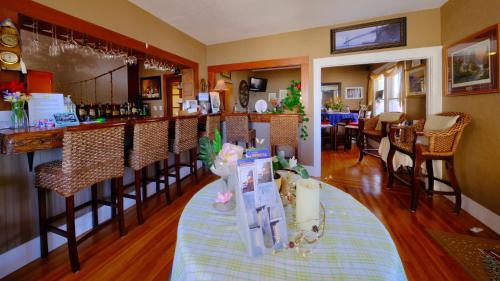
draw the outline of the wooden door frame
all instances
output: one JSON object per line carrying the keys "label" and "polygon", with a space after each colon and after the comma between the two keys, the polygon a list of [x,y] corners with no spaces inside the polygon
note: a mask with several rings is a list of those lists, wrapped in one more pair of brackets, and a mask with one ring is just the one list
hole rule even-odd
{"label": "wooden door frame", "polygon": [[[172,81],[177,80],[182,83],[182,79],[181,76],[173,74],[164,74],[163,77],[163,91],[164,89],[163,108],[164,116],[171,118],[173,114],[172,113],[172,93],[170,89],[169,85]],[[182,91],[181,93],[181,98],[182,96]]]}

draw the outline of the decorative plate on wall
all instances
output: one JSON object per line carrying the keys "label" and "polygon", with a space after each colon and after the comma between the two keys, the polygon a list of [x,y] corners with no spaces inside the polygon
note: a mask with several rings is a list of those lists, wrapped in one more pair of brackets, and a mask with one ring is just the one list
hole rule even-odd
{"label": "decorative plate on wall", "polygon": [[248,106],[249,98],[249,90],[248,84],[246,80],[241,80],[240,84],[239,85],[239,102],[242,107],[245,108]]}

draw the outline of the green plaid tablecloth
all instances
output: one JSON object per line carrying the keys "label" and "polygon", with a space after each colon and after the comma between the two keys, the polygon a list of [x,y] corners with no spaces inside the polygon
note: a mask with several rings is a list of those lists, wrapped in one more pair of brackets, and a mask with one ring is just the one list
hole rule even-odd
{"label": "green plaid tablecloth", "polygon": [[[379,220],[366,208],[348,194],[324,183],[321,192],[321,200],[326,210],[326,232],[321,240],[314,245],[311,253],[304,257],[300,256],[294,249],[288,249],[276,254],[271,254],[258,257],[249,257],[237,231],[235,212],[219,213],[211,207],[220,182],[215,181],[202,189],[194,196],[183,211],[179,223],[174,261],[171,280],[338,280],[407,280],[399,255],[390,235]],[[290,205],[285,208],[289,221],[294,211]],[[290,239],[293,233],[289,232]]]}

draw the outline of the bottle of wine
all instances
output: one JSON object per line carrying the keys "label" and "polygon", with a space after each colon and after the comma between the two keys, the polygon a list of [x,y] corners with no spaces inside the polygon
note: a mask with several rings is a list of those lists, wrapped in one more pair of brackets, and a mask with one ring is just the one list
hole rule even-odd
{"label": "bottle of wine", "polygon": [[105,115],[104,113],[105,113],[101,104],[98,104],[96,110],[96,114],[97,118],[101,118],[106,116]]}
{"label": "bottle of wine", "polygon": [[137,116],[138,112],[138,110],[136,106],[135,107],[135,103],[133,103],[132,106],[131,113],[132,111],[132,116]]}
{"label": "bottle of wine", "polygon": [[112,109],[110,104],[106,104],[105,107],[105,114],[106,118],[111,118],[112,116]]}
{"label": "bottle of wine", "polygon": [[115,117],[119,117],[120,115],[120,110],[118,105],[114,104],[112,106],[112,116]]}
{"label": "bottle of wine", "polygon": [[126,109],[125,104],[121,104],[123,105],[120,105],[120,116],[125,117],[126,115]]}
{"label": "bottle of wine", "polygon": [[84,121],[86,120],[87,112],[87,111],[84,104],[83,103],[82,101],[78,107],[78,116],[80,120],[80,121]]}
{"label": "bottle of wine", "polygon": [[88,114],[91,120],[95,120],[96,116],[96,108],[94,104],[92,102],[89,107]]}

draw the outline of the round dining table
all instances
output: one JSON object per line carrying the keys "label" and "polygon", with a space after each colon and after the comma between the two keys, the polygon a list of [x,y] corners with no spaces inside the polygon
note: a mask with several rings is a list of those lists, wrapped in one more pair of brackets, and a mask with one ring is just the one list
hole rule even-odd
{"label": "round dining table", "polygon": [[[326,222],[324,236],[311,246],[311,252],[304,256],[294,249],[288,248],[280,252],[254,257],[249,256],[237,230],[235,211],[223,213],[216,210],[212,207],[220,179],[209,184],[195,194],[183,211],[179,222],[174,260],[171,276],[171,280],[369,280],[399,281],[407,280],[403,266],[394,243],[390,235],[381,222],[365,207],[348,194],[322,182],[321,202],[324,206]],[[289,204],[285,208],[288,226],[295,211],[293,205]],[[289,230],[288,236],[292,240],[294,233]]]}

